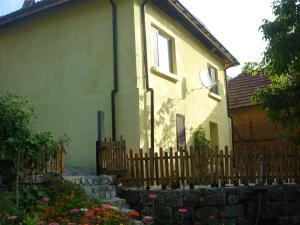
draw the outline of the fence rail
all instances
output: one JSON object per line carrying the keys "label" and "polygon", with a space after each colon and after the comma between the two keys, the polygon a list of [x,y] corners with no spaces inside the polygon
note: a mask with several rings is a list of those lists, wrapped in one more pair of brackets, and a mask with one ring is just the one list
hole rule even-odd
{"label": "fence rail", "polygon": [[31,157],[32,156],[24,155],[19,156],[25,160],[21,160],[25,163],[20,166],[26,168],[28,175],[35,175],[49,173],[56,173],[62,175],[64,171],[64,164],[65,150],[63,144],[58,144],[49,148],[41,150],[38,154],[34,156],[36,158],[40,160],[32,160]]}
{"label": "fence rail", "polygon": [[158,152],[140,150],[135,152],[131,149],[127,152],[124,140],[114,142],[107,140],[99,146],[98,151],[100,170],[101,174],[113,174],[121,176],[125,185],[144,186],[148,187],[158,185],[163,186],[200,185],[224,186],[227,184],[239,185],[285,183],[300,183],[300,147],[284,145],[274,146],[268,145],[264,146],[244,145],[237,145],[233,153],[226,147],[222,150],[217,149],[212,150],[204,149],[194,149],[194,148],[174,150],[172,147],[166,150],[160,148]]}

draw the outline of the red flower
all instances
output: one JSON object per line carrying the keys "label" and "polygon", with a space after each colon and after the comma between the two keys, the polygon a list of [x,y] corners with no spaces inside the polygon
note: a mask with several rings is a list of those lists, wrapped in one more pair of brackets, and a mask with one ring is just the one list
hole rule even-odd
{"label": "red flower", "polygon": [[155,194],[149,194],[149,198],[150,200],[154,200],[157,199],[157,195]]}
{"label": "red flower", "polygon": [[49,202],[49,198],[46,198],[46,197],[42,199],[44,203],[48,203]]}
{"label": "red flower", "polygon": [[188,212],[189,211],[185,208],[179,208],[178,211],[179,213],[184,214]]}
{"label": "red flower", "polygon": [[218,215],[220,217],[224,217],[225,215],[226,214],[222,211],[220,211]]}
{"label": "red flower", "polygon": [[93,208],[94,213],[95,212],[99,212],[102,211],[102,208],[98,207],[97,207]]}
{"label": "red flower", "polygon": [[71,209],[70,212],[72,214],[78,214],[80,211],[80,209],[74,208],[75,209]]}
{"label": "red flower", "polygon": [[87,211],[86,213],[85,211],[85,216],[88,217],[92,217],[93,216],[93,212],[91,211]]}
{"label": "red flower", "polygon": [[13,216],[15,215],[11,216],[8,216],[7,219],[12,222],[13,220],[14,222],[17,218],[17,216]]}
{"label": "red flower", "polygon": [[131,217],[139,217],[140,216],[139,212],[133,211],[134,212],[130,212],[129,215]]}

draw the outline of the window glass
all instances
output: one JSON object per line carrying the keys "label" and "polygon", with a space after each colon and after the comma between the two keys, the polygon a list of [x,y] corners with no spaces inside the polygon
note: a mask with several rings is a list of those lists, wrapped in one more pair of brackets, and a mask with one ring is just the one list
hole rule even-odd
{"label": "window glass", "polygon": [[171,39],[167,37],[160,33],[157,29],[153,28],[152,31],[152,42],[153,60],[153,64],[157,66],[162,70],[166,72],[173,72],[172,69],[172,46]]}
{"label": "window glass", "polygon": [[186,144],[185,127],[185,117],[182,115],[177,115],[176,118],[176,122],[177,138],[177,148],[180,149],[180,148],[184,149],[186,148]]}
{"label": "window glass", "polygon": [[210,91],[216,94],[218,94],[218,83],[217,70],[215,68],[211,67],[209,69],[209,74],[213,84],[215,84],[211,87]]}

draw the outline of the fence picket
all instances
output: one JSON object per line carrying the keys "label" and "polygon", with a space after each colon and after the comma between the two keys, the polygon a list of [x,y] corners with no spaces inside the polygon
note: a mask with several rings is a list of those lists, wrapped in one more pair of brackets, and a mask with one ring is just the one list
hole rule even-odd
{"label": "fence picket", "polygon": [[[118,174],[125,177],[125,183],[140,186],[146,186],[161,185],[164,189],[169,185],[173,187],[178,187],[178,185],[211,185],[213,186],[230,184],[239,185],[240,183],[246,185],[254,183],[264,184],[300,182],[300,151],[298,146],[291,146],[280,144],[275,146],[267,145],[236,145],[234,152],[231,152],[226,145],[224,151],[218,149],[210,150],[206,148],[196,149],[191,147],[188,149],[179,149],[174,151],[170,147],[166,153],[161,147],[158,152],[154,152],[151,148],[148,153],[141,149],[136,153],[131,149],[127,152],[124,140],[114,141],[105,139],[101,144],[98,144],[99,152],[99,161],[101,173]],[[62,172],[64,159],[63,152],[63,145],[57,149],[50,149],[50,159],[48,165],[45,165],[43,171],[54,170]],[[53,151],[59,151],[56,156],[52,157]]]}

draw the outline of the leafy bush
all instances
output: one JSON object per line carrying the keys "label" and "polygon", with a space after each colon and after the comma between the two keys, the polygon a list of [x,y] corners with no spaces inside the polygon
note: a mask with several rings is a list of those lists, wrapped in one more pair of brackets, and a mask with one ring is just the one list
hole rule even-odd
{"label": "leafy bush", "polygon": [[[56,150],[49,153],[49,149],[57,149],[58,141],[55,141],[51,133],[47,132],[42,132],[36,133],[30,128],[31,119],[35,116],[33,106],[27,99],[8,93],[7,94],[0,96],[0,174],[4,175],[4,182],[10,184],[15,179],[17,172],[15,165],[18,152],[20,152],[20,163],[21,167],[17,174],[22,175],[36,171],[41,171],[50,158],[51,153],[53,157],[57,155]],[[69,140],[66,136],[60,141],[67,144]]]}
{"label": "leafy bush", "polygon": [[199,126],[196,130],[194,134],[194,146],[196,150],[207,149],[213,149],[211,142],[205,136],[205,129],[203,127]]}

